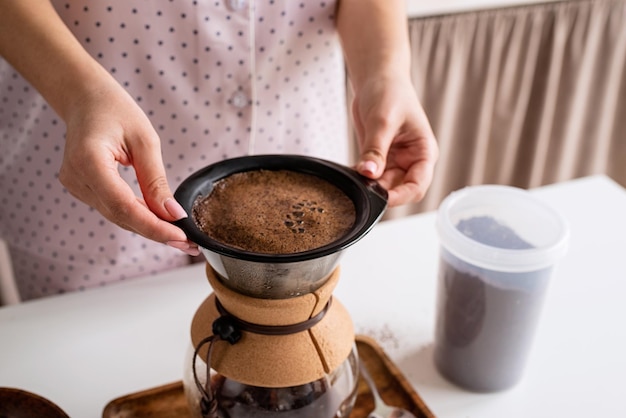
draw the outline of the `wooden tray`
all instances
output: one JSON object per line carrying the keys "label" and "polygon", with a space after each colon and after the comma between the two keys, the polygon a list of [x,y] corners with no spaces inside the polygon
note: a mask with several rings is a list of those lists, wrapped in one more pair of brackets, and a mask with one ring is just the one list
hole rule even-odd
{"label": "wooden tray", "polygon": [[[365,363],[383,399],[389,404],[403,407],[414,413],[417,418],[434,418],[433,414],[400,371],[376,342],[369,337],[360,335],[355,338],[360,359]],[[127,395],[113,400],[107,404],[103,412],[103,418],[189,418],[190,414],[184,394],[182,382],[177,382]],[[367,384],[361,378],[359,382],[357,399],[350,418],[366,418],[368,413],[373,409],[374,402]]]}

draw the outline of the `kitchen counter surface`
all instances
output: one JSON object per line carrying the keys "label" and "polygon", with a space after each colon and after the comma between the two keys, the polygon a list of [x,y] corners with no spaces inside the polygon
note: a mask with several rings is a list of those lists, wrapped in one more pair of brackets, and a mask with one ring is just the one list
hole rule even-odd
{"label": "kitchen counter surface", "polygon": [[[620,321],[626,317],[626,191],[605,176],[594,176],[536,189],[534,193],[560,211],[570,224],[571,238],[569,251],[558,267],[549,289],[541,320],[524,378],[512,390],[494,394],[477,394],[465,391],[445,381],[435,370],[432,361],[432,349],[438,252],[434,212],[380,223],[365,237],[347,250],[341,262],[341,278],[335,293],[351,314],[357,332],[375,338],[438,417],[479,418],[626,416],[625,388],[626,364],[626,329]],[[192,316],[200,303],[210,292],[202,263],[157,275],[92,290],[52,297],[0,308],[0,385],[22,388],[44,396],[61,406],[71,417],[82,418],[100,417],[105,406],[110,400],[127,394],[180,380]]]}

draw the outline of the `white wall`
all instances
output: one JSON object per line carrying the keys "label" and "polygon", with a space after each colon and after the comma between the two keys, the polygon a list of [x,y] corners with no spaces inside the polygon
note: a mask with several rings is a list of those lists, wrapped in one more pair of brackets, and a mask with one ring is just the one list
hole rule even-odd
{"label": "white wall", "polygon": [[478,10],[504,7],[538,3],[545,3],[560,0],[406,0],[407,8],[409,17],[420,17]]}

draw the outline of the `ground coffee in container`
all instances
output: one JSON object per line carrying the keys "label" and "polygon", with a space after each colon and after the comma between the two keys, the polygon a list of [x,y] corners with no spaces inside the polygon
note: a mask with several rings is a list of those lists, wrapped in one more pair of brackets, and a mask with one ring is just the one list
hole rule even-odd
{"label": "ground coffee in container", "polygon": [[435,342],[435,364],[442,375],[455,384],[473,391],[486,392],[500,391],[512,387],[522,377],[541,312],[546,291],[556,263],[565,253],[569,234],[567,225],[559,214],[527,191],[507,186],[486,185],[469,187],[453,193],[443,201],[438,211],[437,226],[441,244]]}

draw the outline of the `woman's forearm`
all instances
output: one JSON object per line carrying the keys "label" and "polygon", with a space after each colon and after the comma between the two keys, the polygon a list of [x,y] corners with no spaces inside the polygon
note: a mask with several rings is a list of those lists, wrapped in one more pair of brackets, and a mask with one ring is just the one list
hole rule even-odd
{"label": "woman's forearm", "polygon": [[391,76],[400,75],[409,76],[410,68],[410,52],[405,4],[404,0],[340,0],[337,18],[337,26],[344,52],[347,68],[353,85],[357,88],[364,82],[372,77]]}
{"label": "woman's forearm", "polygon": [[102,85],[102,80],[108,80],[112,78],[82,47],[60,18],[48,0],[12,0],[8,1],[0,1],[0,55],[6,60],[25,78],[36,88],[61,117],[65,119],[73,107],[79,105],[82,97]]}

